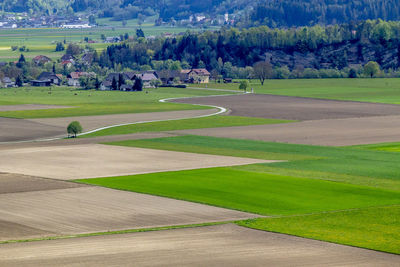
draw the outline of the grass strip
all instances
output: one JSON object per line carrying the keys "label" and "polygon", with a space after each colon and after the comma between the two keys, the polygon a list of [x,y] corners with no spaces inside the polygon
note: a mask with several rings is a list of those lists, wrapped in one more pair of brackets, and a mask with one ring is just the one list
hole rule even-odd
{"label": "grass strip", "polygon": [[393,143],[384,143],[374,144],[364,145],[352,146],[349,148],[355,148],[371,150],[377,151],[396,152],[400,152],[400,142],[397,142]]}

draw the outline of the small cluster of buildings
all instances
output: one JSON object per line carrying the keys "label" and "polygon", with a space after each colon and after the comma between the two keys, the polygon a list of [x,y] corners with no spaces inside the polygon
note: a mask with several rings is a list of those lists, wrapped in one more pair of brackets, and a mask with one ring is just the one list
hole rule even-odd
{"label": "small cluster of buildings", "polygon": [[4,77],[0,79],[0,87],[6,88],[15,87],[15,82],[13,81],[8,77]]}
{"label": "small cluster of buildings", "polygon": [[[205,83],[209,83],[210,77],[210,73],[204,68],[199,68],[195,69],[169,70],[134,72],[111,73],[102,81],[99,90],[115,90],[115,82],[117,82],[120,86],[119,90],[129,91],[133,90],[133,86],[138,78],[141,80],[143,88],[153,88],[159,85],[167,86],[188,83],[196,84]],[[31,86],[42,87],[54,85],[60,85],[64,84],[70,86],[77,87],[81,87],[81,78],[96,79],[97,75],[93,72],[86,72],[76,71],[70,73],[67,77],[63,77],[63,75],[50,72],[43,72],[34,80],[30,81]],[[85,53],[78,59],[71,55],[66,54],[61,57],[60,62],[62,66],[69,68],[75,65],[78,61],[80,65],[85,65],[90,66],[92,63],[94,58],[94,54],[90,52]],[[42,55],[38,55],[32,59],[32,62],[38,66],[42,66],[53,61],[49,57]],[[15,87],[16,83],[7,77],[5,77],[0,80],[0,87]],[[120,77],[125,81],[123,83],[119,82]],[[115,81],[113,86],[113,80]]]}
{"label": "small cluster of buildings", "polygon": [[[173,71],[169,70],[153,71],[147,71],[138,73],[132,72],[116,73],[112,73],[107,76],[104,80],[101,85],[100,90],[113,90],[113,79],[118,84],[120,77],[125,81],[129,80],[133,82],[136,78],[140,78],[142,80],[144,88],[154,88],[154,81],[158,80],[164,85],[174,85],[182,83],[209,83],[210,77],[210,73],[206,69],[202,68],[201,69],[179,70]],[[126,91],[130,91],[131,88],[125,86],[122,90]]]}
{"label": "small cluster of buildings", "polygon": [[26,13],[21,13],[17,15],[13,14],[4,14],[0,19],[0,28],[42,28],[57,27],[69,29],[79,29],[90,28],[93,26],[83,18],[77,16],[71,15],[52,15],[44,16],[46,15],[36,16],[32,16]]}

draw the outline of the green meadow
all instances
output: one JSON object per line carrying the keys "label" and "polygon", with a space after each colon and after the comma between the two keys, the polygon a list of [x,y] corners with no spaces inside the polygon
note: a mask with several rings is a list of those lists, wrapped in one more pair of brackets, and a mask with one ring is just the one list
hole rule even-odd
{"label": "green meadow", "polygon": [[141,175],[81,180],[86,183],[118,189],[169,197],[197,202],[270,216],[316,213],[320,212],[388,205],[400,204],[400,192],[396,191],[315,179],[310,179],[240,170],[227,167],[183,171],[156,173]]}
{"label": "green meadow", "polygon": [[116,145],[138,147],[208,154],[242,157],[271,160],[283,160],[284,162],[233,167],[235,169],[261,173],[319,179],[374,187],[378,188],[400,190],[400,157],[393,153],[381,151],[374,151],[352,148],[313,146],[233,139],[197,136],[180,136],[164,138],[113,142],[107,144]]}
{"label": "green meadow", "polygon": [[[50,88],[40,87],[24,87],[22,88],[16,88],[0,89],[0,105],[33,104],[46,104],[70,106],[71,108],[40,110],[16,111],[6,111],[0,112],[0,117],[21,118],[49,118],[60,117],[83,116],[113,114],[154,112],[180,110],[205,109],[209,107],[195,106],[186,104],[168,103],[162,103],[158,101],[161,99],[176,97],[182,97],[199,96],[216,95],[215,91],[196,90],[173,88],[165,88],[151,89],[140,92],[81,90],[65,87],[54,87]],[[219,92],[216,94],[228,94],[225,92]]]}
{"label": "green meadow", "polygon": [[[294,96],[316,98],[342,100],[384,103],[400,104],[400,79],[396,78],[384,78],[380,79],[301,79],[279,80],[266,80],[263,86],[258,80],[251,80],[250,87],[254,89],[255,93],[266,94]],[[211,82],[208,86],[209,88],[228,89],[239,90],[239,83],[234,83],[228,84]],[[204,87],[204,85],[196,85],[196,87]]]}
{"label": "green meadow", "polygon": [[283,162],[205,169],[81,180],[77,182],[180,199],[250,212],[266,216],[258,219],[236,222],[240,225],[257,229],[289,234],[310,238],[394,253],[400,253],[400,225],[399,221],[400,189],[400,158],[397,153],[373,150],[357,147],[326,147],[219,138],[196,136],[181,136],[175,137],[114,142],[107,144],[188,152],[265,159],[277,159]]}
{"label": "green meadow", "polygon": [[313,214],[301,216],[290,216],[278,218],[263,218],[238,222],[239,225],[252,228],[282,233],[348,245],[361,247],[393,253],[400,254],[400,226],[400,205],[395,206],[381,207],[375,207],[364,209],[352,210],[327,213]]}

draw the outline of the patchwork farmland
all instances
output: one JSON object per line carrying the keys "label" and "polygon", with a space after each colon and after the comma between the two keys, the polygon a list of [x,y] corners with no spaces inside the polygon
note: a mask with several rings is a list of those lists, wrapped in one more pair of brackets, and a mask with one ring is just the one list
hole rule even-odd
{"label": "patchwork farmland", "polygon": [[[348,81],[331,79],[327,82],[315,81],[316,87],[308,87],[309,82],[273,81],[263,86],[252,80],[255,94],[244,94],[232,85],[209,84],[208,88],[166,88],[150,89],[146,92],[84,91],[54,86],[51,94],[43,88],[1,89],[0,130],[0,266],[126,265],[134,262],[140,265],[266,265],[345,265],[394,266],[400,261],[400,159],[398,150],[400,139],[400,107],[397,100],[369,98],[359,99],[362,91],[379,93],[381,83],[390,82],[390,88],[384,93],[397,95],[400,91],[400,80],[375,80],[367,86],[362,80],[358,87]],[[86,134],[73,138],[66,138],[66,126],[73,120],[80,121]],[[340,88],[345,82],[347,98],[331,86]],[[158,100],[178,97],[165,103]],[[271,90],[270,86],[287,90]]]}

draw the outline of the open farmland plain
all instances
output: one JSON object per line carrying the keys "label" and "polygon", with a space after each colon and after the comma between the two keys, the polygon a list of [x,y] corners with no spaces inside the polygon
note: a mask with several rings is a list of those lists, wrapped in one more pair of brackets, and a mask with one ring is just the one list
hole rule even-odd
{"label": "open farmland plain", "polygon": [[[99,23],[103,26],[86,29],[73,29],[51,28],[10,29],[2,29],[0,32],[0,61],[17,61],[21,53],[18,49],[13,51],[11,46],[24,47],[26,51],[21,51],[28,60],[38,55],[44,55],[55,60],[60,59],[65,52],[55,52],[56,42],[76,43],[80,43],[83,47],[87,45],[99,51],[104,50],[109,44],[102,41],[101,36],[111,37],[123,35],[127,33],[131,36],[136,36],[136,29],[141,28],[144,32],[146,36],[158,36],[166,32],[175,33],[186,32],[187,30],[196,31],[201,30],[197,28],[176,27],[162,26],[157,27],[152,23],[145,23],[139,26],[136,20],[128,20],[126,27],[123,27],[121,22],[117,23],[113,21],[110,27],[110,20],[100,20]],[[84,40],[86,37],[96,42],[94,43],[86,43]]]}
{"label": "open farmland plain", "polygon": [[[400,187],[398,143],[381,144],[383,142],[400,142],[397,119],[400,115],[394,90],[392,100],[361,102],[356,98],[346,101],[311,99],[305,86],[301,94],[294,96],[274,96],[272,92],[256,90],[257,95],[215,96],[233,92],[192,89],[155,89],[145,93],[70,91],[62,88],[40,91],[2,90],[0,114],[4,119],[56,128],[55,134],[45,134],[46,138],[60,135],[69,120],[78,119],[89,130],[116,124],[147,122],[104,129],[80,138],[18,143],[0,143],[0,186],[0,265],[13,266],[95,265],[99,266],[124,265],[134,262],[140,265],[266,265],[395,266],[400,260]],[[361,95],[360,91],[381,89],[367,89],[363,79],[357,88],[352,81],[332,80],[325,87],[318,79],[319,92],[347,84],[346,95]],[[197,98],[177,100],[172,103],[159,103],[158,99],[193,96]],[[292,81],[272,81],[280,88],[293,89]],[[209,117],[199,117],[215,114],[220,108],[190,104],[212,105],[227,108],[227,113]],[[325,99],[336,99],[337,91],[326,92]],[[392,89],[398,87],[398,80],[387,80]],[[217,85],[228,89],[235,85]],[[61,106],[30,106],[26,104]],[[370,86],[378,85],[373,79]]]}

